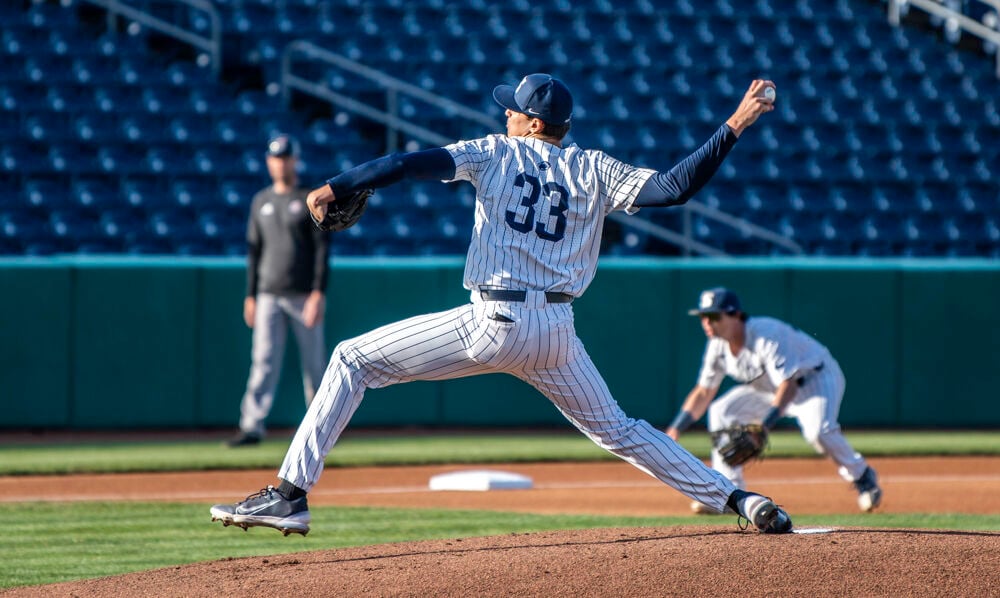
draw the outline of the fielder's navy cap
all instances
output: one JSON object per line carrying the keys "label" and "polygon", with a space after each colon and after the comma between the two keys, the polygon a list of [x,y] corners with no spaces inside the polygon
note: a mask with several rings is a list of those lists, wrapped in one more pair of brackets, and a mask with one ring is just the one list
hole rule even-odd
{"label": "fielder's navy cap", "polygon": [[298,155],[298,143],[292,136],[283,133],[276,135],[269,140],[266,155],[276,157],[294,157]]}
{"label": "fielder's navy cap", "polygon": [[702,291],[699,297],[699,301],[697,307],[688,311],[689,315],[699,316],[704,314],[723,313],[729,314],[741,311],[741,305],[739,299],[735,293],[724,287],[717,287]]}
{"label": "fielder's navy cap", "polygon": [[498,85],[493,91],[493,97],[502,107],[536,118],[553,125],[565,125],[570,123],[573,109],[573,97],[564,83],[548,74],[536,73],[524,77],[516,87],[508,85]]}

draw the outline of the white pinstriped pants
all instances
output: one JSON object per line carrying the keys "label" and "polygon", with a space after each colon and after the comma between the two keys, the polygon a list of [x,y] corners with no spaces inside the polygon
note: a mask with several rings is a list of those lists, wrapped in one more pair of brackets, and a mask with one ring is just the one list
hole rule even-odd
{"label": "white pinstriped pants", "polygon": [[[617,404],[575,332],[571,304],[545,304],[543,293],[531,291],[526,302],[484,302],[474,293],[472,303],[451,310],[409,318],[340,343],[334,351],[319,390],[289,447],[278,476],[308,491],[322,474],[325,459],[360,403],[365,389],[418,380],[441,380],[502,371],[526,381],[547,397],[576,427],[598,445],[687,496],[721,510],[736,486],[644,420],[630,419]],[[504,322],[493,319],[499,316],[513,321]]]}
{"label": "white pinstriped pants", "polygon": [[[838,472],[847,482],[859,479],[868,465],[863,457],[854,450],[843,435],[838,420],[839,412],[845,389],[845,378],[837,362],[830,357],[825,359],[823,369],[808,376],[804,385],[798,388],[794,399],[785,410],[785,415],[796,419],[805,440],[811,444],[818,453],[826,455],[840,466]],[[747,385],[737,385],[710,404],[708,415],[708,428],[711,433],[737,423],[760,422],[770,408],[774,394],[757,390]],[[717,449],[712,449],[712,466],[741,488],[745,488],[743,466],[733,467],[724,463]]]}

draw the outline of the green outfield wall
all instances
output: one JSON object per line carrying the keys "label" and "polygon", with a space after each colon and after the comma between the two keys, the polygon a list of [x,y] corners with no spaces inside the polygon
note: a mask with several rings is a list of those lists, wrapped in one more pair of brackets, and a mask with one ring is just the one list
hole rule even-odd
{"label": "green outfield wall", "polygon": [[[1000,339],[1000,262],[983,260],[852,260],[734,259],[728,260],[604,259],[591,289],[574,303],[578,334],[627,413],[661,425],[668,422],[695,380],[705,340],[697,321],[685,314],[702,288],[724,284],[737,291],[749,313],[783,318],[823,341],[843,366],[848,382],[840,419],[846,427],[1000,427]],[[0,428],[62,428],[66,429],[235,427],[250,360],[250,332],[242,322],[244,263],[240,259],[113,258],[0,259]],[[337,259],[330,275],[326,332],[330,350],[341,340],[401,318],[449,308],[467,301],[460,259]],[[368,392],[352,426],[534,426],[565,425],[557,411],[531,387],[509,376],[493,375],[442,382],[416,382]],[[304,411],[297,352],[291,342],[270,426],[296,426]]]}

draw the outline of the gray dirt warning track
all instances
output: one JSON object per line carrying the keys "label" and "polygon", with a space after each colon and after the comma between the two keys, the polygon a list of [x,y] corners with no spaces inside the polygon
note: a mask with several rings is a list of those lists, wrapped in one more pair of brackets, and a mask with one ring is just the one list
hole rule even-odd
{"label": "gray dirt warning track", "polygon": [[997,556],[1000,552],[1000,532],[972,532],[844,528],[818,533],[771,536],[736,529],[732,524],[715,526],[581,530],[404,543],[277,556],[230,559],[91,580],[11,590],[4,596],[140,597],[144,596],[237,597],[276,596],[536,596],[559,597],[607,596],[1000,596]]}

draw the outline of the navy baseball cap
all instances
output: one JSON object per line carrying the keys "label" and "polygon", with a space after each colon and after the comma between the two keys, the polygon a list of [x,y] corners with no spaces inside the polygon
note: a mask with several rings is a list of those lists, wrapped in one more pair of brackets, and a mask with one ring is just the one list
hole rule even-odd
{"label": "navy baseball cap", "polygon": [[291,136],[283,133],[274,136],[269,140],[266,155],[276,157],[296,157],[298,154],[298,142]]}
{"label": "navy baseball cap", "polygon": [[500,105],[515,112],[522,113],[530,117],[537,118],[548,124],[559,125],[566,125],[570,123],[573,109],[573,97],[564,83],[548,74],[536,73],[524,77],[516,87],[508,85],[498,85],[493,91],[493,97]]}
{"label": "navy baseball cap", "polygon": [[731,314],[742,310],[739,299],[735,293],[724,287],[716,287],[702,291],[699,297],[699,301],[697,307],[688,311],[688,315],[699,316],[704,314],[723,313]]}

